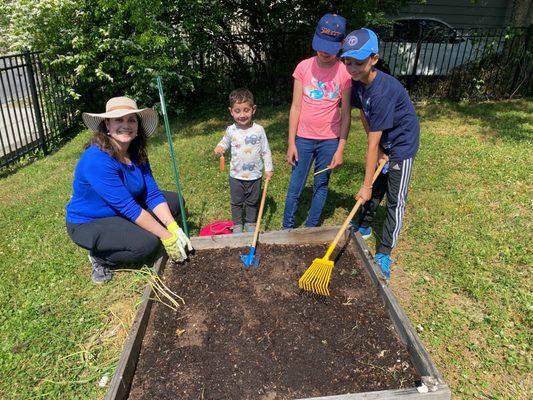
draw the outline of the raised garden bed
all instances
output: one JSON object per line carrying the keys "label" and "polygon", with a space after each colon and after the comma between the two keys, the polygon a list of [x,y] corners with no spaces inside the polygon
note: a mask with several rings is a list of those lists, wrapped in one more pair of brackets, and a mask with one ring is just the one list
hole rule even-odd
{"label": "raised garden bed", "polygon": [[[258,251],[261,256],[261,266],[244,271],[238,255],[248,253],[248,248],[239,247],[250,241],[249,234],[193,239],[197,252],[187,265],[161,268],[163,279],[170,288],[185,299],[186,304],[176,312],[156,302],[152,305],[148,289],[106,398],[111,399],[177,398],[184,399],[299,399],[303,398],[352,399],[430,398],[449,399],[450,393],[389,290],[378,279],[365,244],[358,236],[347,242],[336,261],[331,283],[332,296],[327,299],[299,291],[296,281],[313,259],[324,254],[327,247],[323,245],[335,235],[335,227],[263,233]],[[419,393],[416,388],[423,381],[431,391],[425,394]]]}

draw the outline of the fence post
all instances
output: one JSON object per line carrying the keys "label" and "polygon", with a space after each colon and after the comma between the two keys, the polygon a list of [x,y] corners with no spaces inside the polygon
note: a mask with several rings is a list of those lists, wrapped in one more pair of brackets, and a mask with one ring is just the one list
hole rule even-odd
{"label": "fence post", "polygon": [[[519,80],[521,74],[523,73],[522,68],[524,62],[527,61],[527,51],[530,44],[532,34],[533,30],[533,25],[529,25],[523,32],[522,38],[523,40],[523,44],[522,48],[517,51],[513,48],[511,48],[511,51],[517,53],[516,56],[517,60],[512,80],[510,80],[511,83],[509,87],[510,93],[510,97],[511,99],[521,86],[521,83],[516,87]],[[508,57],[508,61],[513,55]],[[525,76],[527,76],[527,71],[525,71]],[[528,67],[524,66],[524,70]],[[512,40],[511,44],[514,42]],[[516,32],[513,33],[516,35]]]}
{"label": "fence post", "polygon": [[25,61],[28,78],[28,82],[30,87],[30,91],[34,113],[36,119],[36,123],[41,143],[41,147],[43,151],[44,155],[48,155],[45,133],[42,120],[42,114],[37,91],[37,87],[36,82],[34,76],[34,71],[29,51],[26,48],[23,53]]}

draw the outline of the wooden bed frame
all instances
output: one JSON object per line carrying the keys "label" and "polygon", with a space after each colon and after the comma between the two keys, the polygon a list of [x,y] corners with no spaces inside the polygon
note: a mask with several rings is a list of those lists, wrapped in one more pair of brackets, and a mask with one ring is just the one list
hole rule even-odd
{"label": "wooden bed frame", "polygon": [[[390,289],[383,280],[378,267],[372,259],[369,249],[359,233],[347,232],[339,244],[360,257],[364,266],[372,281],[377,287],[388,310],[398,336],[407,347],[415,368],[429,392],[425,393],[419,392],[416,387],[401,389],[308,398],[303,400],[389,400],[395,399],[412,400],[451,400],[451,391],[443,379],[420,340],[415,330]],[[152,305],[152,290],[148,284],[144,291],[142,301],[132,325],[114,375],[104,400],[123,400],[128,398]],[[260,235],[259,242],[265,244],[314,244],[331,242],[340,227],[320,227],[266,232]],[[252,233],[235,235],[225,235],[191,238],[195,250],[213,249],[228,247],[246,247],[251,241]],[[162,256],[154,264],[154,270],[161,275],[168,257]]]}

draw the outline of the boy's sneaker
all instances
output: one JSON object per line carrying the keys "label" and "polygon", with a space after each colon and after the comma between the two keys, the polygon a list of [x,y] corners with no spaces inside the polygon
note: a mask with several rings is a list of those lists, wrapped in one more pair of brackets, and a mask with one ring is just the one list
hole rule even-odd
{"label": "boy's sneaker", "polygon": [[88,258],[92,266],[92,272],[91,276],[93,283],[98,284],[106,283],[112,279],[113,274],[109,268],[101,264],[93,257],[89,254]]}
{"label": "boy's sneaker", "polygon": [[242,225],[234,225],[232,229],[234,234],[238,234],[243,233],[243,229]]}
{"label": "boy's sneaker", "polygon": [[359,226],[358,231],[364,239],[367,239],[371,237],[372,233],[372,228],[370,227],[365,227]]}
{"label": "boy's sneaker", "polygon": [[382,253],[377,253],[374,258],[374,261],[378,264],[383,275],[386,279],[388,282],[390,279],[390,271],[391,259],[389,255]]}
{"label": "boy's sneaker", "polygon": [[363,238],[363,239],[367,239],[371,237],[372,233],[372,228],[370,227],[363,227],[359,225],[353,221],[350,222],[350,227],[351,227],[359,232]]}
{"label": "boy's sneaker", "polygon": [[245,232],[255,232],[256,227],[256,223],[245,223],[244,228],[245,228]]}

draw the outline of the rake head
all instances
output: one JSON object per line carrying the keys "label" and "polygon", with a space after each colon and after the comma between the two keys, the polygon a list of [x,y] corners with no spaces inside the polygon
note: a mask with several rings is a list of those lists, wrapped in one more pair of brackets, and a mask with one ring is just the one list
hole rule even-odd
{"label": "rake head", "polygon": [[307,291],[309,291],[319,295],[329,296],[330,294],[328,286],[331,278],[334,262],[325,257],[326,258],[318,258],[314,260],[309,268],[304,273],[301,277],[298,282],[299,287]]}
{"label": "rake head", "polygon": [[250,248],[250,253],[246,255],[241,255],[240,258],[241,260],[244,264],[244,268],[246,269],[250,267],[250,266],[259,267],[259,256],[255,256],[255,252],[256,248],[252,246]]}

